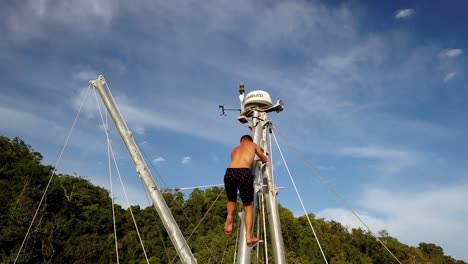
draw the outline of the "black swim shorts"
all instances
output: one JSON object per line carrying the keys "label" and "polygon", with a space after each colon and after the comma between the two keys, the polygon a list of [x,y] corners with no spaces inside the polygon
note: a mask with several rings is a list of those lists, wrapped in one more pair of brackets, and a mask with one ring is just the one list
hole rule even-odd
{"label": "black swim shorts", "polygon": [[251,203],[253,200],[254,189],[253,184],[254,178],[251,172],[250,168],[227,168],[224,178],[224,182],[225,188],[227,195],[228,200],[232,202],[237,202],[237,191],[238,189],[243,203]]}

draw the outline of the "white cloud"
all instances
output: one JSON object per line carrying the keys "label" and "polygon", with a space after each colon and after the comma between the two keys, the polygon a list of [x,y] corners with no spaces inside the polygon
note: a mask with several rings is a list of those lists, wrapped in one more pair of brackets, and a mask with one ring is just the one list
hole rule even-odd
{"label": "white cloud", "polygon": [[[29,131],[31,134],[35,134],[37,130],[38,131],[48,131],[52,128],[55,128],[57,124],[54,122],[36,115],[36,114],[16,108],[17,109],[8,107],[0,106],[0,123],[9,125],[2,126],[2,130],[10,131],[14,133],[16,132],[20,132],[24,133]],[[54,134],[58,132],[59,131],[54,131]]]}
{"label": "white cloud", "polygon": [[444,82],[447,82],[452,79],[457,75],[457,72],[451,72],[447,74],[444,78]]}
{"label": "white cloud", "polygon": [[48,27],[53,24],[61,26],[56,28],[57,30],[64,29],[69,33],[87,33],[82,35],[83,37],[95,34],[96,28],[101,28],[108,25],[112,20],[115,10],[115,5],[114,1],[106,0],[97,1],[89,0],[69,2],[58,2],[51,0],[44,0],[40,1],[31,0],[27,1],[23,1],[21,5],[17,5],[7,6],[6,12],[4,12],[6,22],[5,24],[7,32],[7,39],[21,42],[30,40],[36,38],[47,37]]}
{"label": "white cloud", "polygon": [[[465,200],[468,195],[468,186],[461,184],[454,186],[439,187],[418,191],[414,190],[410,193],[405,193],[377,188],[368,188],[359,201],[360,209],[357,213],[375,234],[380,230],[384,229],[388,230],[391,236],[397,238],[404,243],[417,246],[419,242],[431,242],[443,247],[446,254],[459,259],[468,259],[468,254],[465,249],[468,241],[465,235],[468,231],[468,226],[464,223],[468,216],[468,205]],[[336,220],[348,227],[364,227],[350,211],[340,208],[328,208],[317,213],[317,216],[330,220]]]}
{"label": "white cloud", "polygon": [[319,165],[317,168],[320,170],[324,171],[327,170],[333,170],[336,168],[333,166],[329,166]]}
{"label": "white cloud", "polygon": [[[99,94],[95,91],[93,87],[89,87],[80,89],[70,98],[71,104],[77,111],[81,108],[79,107],[82,106],[81,113],[84,113],[88,119],[92,119],[99,116],[99,122],[102,126],[102,121],[101,121],[97,103],[101,104],[100,105],[101,112],[103,115],[104,121],[105,119],[106,110],[101,101]],[[96,95],[99,100],[96,101]],[[97,95],[93,94],[96,92]]]}
{"label": "white cloud", "polygon": [[182,158],[181,161],[182,164],[185,165],[191,162],[191,158],[190,156],[186,156]]}
{"label": "white cloud", "polygon": [[395,16],[395,18],[400,19],[407,18],[414,14],[414,9],[409,8],[407,9],[402,9],[398,10]]}
{"label": "white cloud", "polygon": [[392,149],[389,147],[371,146],[366,147],[351,147],[339,149],[338,154],[354,158],[365,159],[372,159],[378,161],[378,162],[372,165],[381,171],[385,175],[390,175],[400,171],[404,168],[415,166],[419,162],[421,158],[416,154],[412,153],[408,151],[397,149]]}
{"label": "white cloud", "polygon": [[166,161],[166,159],[164,157],[160,156],[152,160],[152,163],[157,164],[159,164]]}
{"label": "white cloud", "polygon": [[[168,129],[168,130],[196,136],[212,141],[221,143],[232,142],[230,139],[238,137],[242,128],[227,118],[220,118],[213,112],[217,111],[216,102],[211,101],[200,98],[186,97],[181,96],[176,100],[162,96],[158,97],[156,105],[153,100],[152,105],[146,105],[134,103],[125,96],[115,96],[116,103],[129,127]],[[227,128],[220,134],[215,131],[220,131],[220,127]],[[197,108],[197,112],[192,110]]]}
{"label": "white cloud", "polygon": [[442,50],[439,54],[439,56],[449,58],[455,58],[463,54],[463,50],[461,49],[444,49],[446,50]]}
{"label": "white cloud", "polygon": [[408,159],[410,154],[404,151],[397,150],[393,150],[388,148],[373,146],[367,147],[351,147],[340,149],[339,152],[340,154],[357,158],[365,158],[386,159]]}
{"label": "white cloud", "polygon": [[95,71],[89,70],[81,70],[83,71],[79,71],[72,73],[72,77],[80,81],[86,81],[95,80],[98,76]]}
{"label": "white cloud", "polygon": [[144,135],[145,133],[145,129],[142,127],[137,127],[133,129],[134,132],[139,135]]}
{"label": "white cloud", "polygon": [[[322,218],[329,220],[334,220],[340,223],[344,226],[349,230],[353,228],[361,228],[367,231],[367,229],[351,211],[345,209],[339,208],[328,208],[317,212],[317,217]],[[383,220],[373,216],[367,212],[363,211],[355,212],[359,217],[371,230],[375,234],[382,229],[386,229],[386,224]]]}

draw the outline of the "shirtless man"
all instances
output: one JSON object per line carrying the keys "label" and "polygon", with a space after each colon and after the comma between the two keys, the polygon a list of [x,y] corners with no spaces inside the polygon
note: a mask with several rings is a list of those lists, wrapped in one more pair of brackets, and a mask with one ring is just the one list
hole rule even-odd
{"label": "shirtless man", "polygon": [[256,153],[263,163],[267,163],[267,158],[262,151],[253,141],[249,135],[241,136],[240,145],[234,148],[231,153],[231,161],[226,171],[224,178],[224,182],[228,200],[227,205],[227,216],[224,228],[224,232],[229,235],[232,233],[233,215],[237,206],[237,189],[239,189],[240,197],[242,200],[244,208],[244,221],[246,229],[246,241],[248,246],[253,246],[260,240],[257,238],[252,236],[253,214],[253,209],[252,204],[254,196],[254,189],[253,185],[254,177],[251,172],[251,167]]}

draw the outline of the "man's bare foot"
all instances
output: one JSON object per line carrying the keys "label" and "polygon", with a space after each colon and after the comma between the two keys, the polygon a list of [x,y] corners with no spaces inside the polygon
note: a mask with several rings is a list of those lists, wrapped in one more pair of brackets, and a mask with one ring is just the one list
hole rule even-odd
{"label": "man's bare foot", "polygon": [[255,237],[252,237],[251,240],[246,239],[247,245],[247,246],[252,247],[256,245],[257,243],[262,242],[264,241],[262,240],[261,240]]}
{"label": "man's bare foot", "polygon": [[224,233],[228,235],[230,235],[232,232],[232,221],[233,223],[232,215],[228,215],[226,219],[226,220],[224,228]]}

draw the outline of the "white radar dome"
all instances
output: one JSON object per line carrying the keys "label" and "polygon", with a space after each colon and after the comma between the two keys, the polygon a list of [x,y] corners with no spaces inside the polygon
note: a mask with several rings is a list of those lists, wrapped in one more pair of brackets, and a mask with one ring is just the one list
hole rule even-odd
{"label": "white radar dome", "polygon": [[269,107],[273,106],[269,93],[261,90],[257,90],[248,93],[245,99],[244,105],[244,109],[247,110],[257,107]]}

